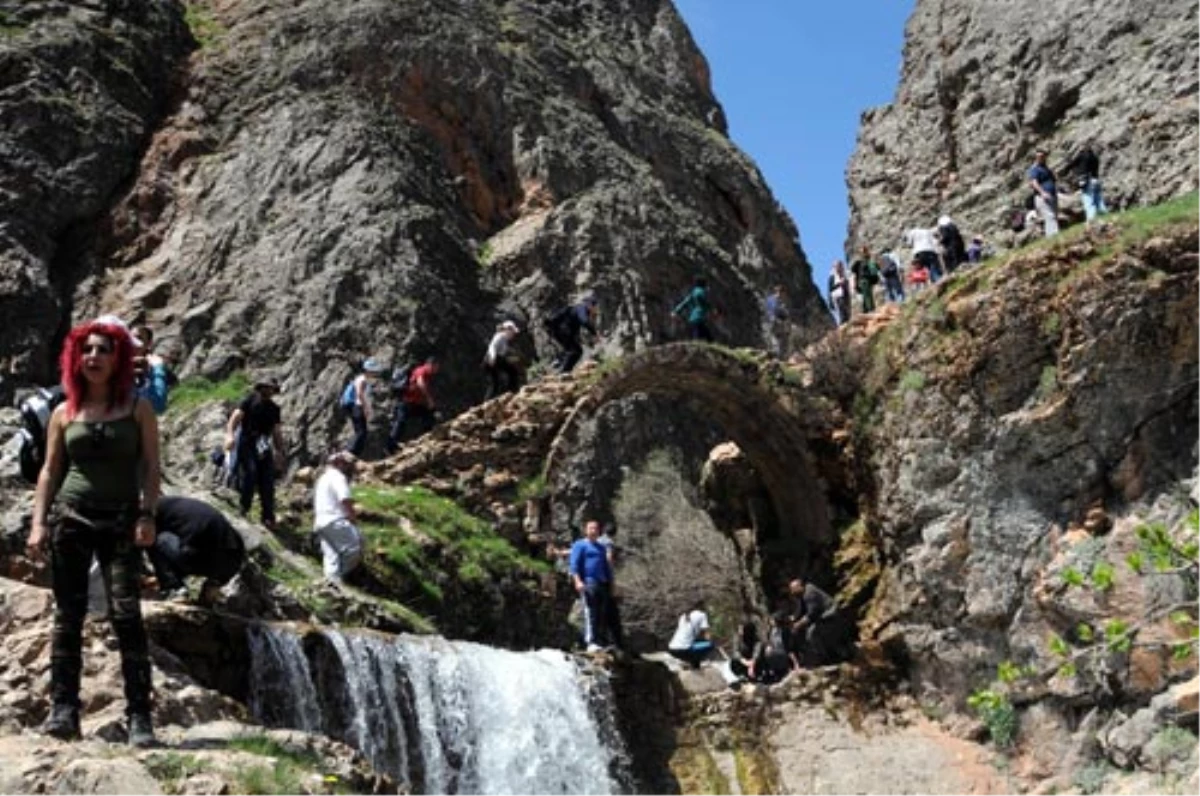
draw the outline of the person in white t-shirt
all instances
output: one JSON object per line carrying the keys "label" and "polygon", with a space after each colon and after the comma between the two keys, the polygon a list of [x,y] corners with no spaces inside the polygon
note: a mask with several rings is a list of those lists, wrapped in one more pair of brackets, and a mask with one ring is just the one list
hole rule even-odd
{"label": "person in white t-shirt", "polygon": [[680,615],[676,630],[668,644],[668,652],[673,656],[687,663],[693,668],[699,668],[701,662],[710,654],[714,647],[709,637],[709,622],[705,609],[705,602],[699,599],[690,610]]}
{"label": "person in white t-shirt", "polygon": [[920,262],[929,272],[931,282],[936,284],[943,276],[938,249],[938,245],[934,229],[917,227],[904,232],[904,240],[912,248],[913,260]]}
{"label": "person in white t-shirt", "polygon": [[318,538],[322,552],[324,577],[330,582],[340,585],[347,574],[359,566],[362,558],[363,540],[361,533],[354,523],[356,516],[356,508],[351,496],[349,484],[356,470],[357,458],[346,450],[330,455],[325,469],[317,481],[314,490],[314,533]]}

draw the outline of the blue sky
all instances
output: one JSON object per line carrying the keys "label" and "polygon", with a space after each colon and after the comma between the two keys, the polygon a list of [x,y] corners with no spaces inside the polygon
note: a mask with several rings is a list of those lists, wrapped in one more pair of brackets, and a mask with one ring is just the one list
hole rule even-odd
{"label": "blue sky", "polygon": [[800,232],[801,245],[813,267],[813,276],[822,294],[833,260],[842,257],[849,211],[844,172],[856,140],[860,114],[864,109],[893,101],[899,76],[904,25],[913,8],[913,0],[837,0],[827,3],[811,0],[674,0],[677,7],[709,63],[715,95],[724,108],[732,140],[755,160],[773,193],[794,220]]}

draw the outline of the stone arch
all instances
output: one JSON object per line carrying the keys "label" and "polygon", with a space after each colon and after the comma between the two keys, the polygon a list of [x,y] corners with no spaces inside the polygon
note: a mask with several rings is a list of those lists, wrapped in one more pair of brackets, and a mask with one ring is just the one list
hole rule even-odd
{"label": "stone arch", "polygon": [[820,476],[811,451],[814,442],[828,439],[826,414],[784,370],[779,362],[762,353],[694,343],[676,343],[649,348],[624,359],[607,370],[603,365],[594,385],[574,404],[551,444],[544,467],[545,482],[551,489],[570,452],[576,448],[582,425],[608,403],[638,393],[694,401],[737,444],[760,475],[770,495],[780,533],[796,552],[791,561],[779,561],[774,569],[797,566],[820,583],[832,580],[830,568],[835,540],[824,480]]}

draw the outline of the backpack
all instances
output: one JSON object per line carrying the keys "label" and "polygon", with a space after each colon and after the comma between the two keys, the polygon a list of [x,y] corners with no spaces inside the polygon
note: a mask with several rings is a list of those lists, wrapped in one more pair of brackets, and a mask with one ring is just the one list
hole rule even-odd
{"label": "backpack", "polygon": [[30,483],[36,483],[45,460],[45,446],[49,419],[54,410],[65,398],[65,394],[60,386],[49,388],[38,388],[19,403],[18,408],[22,419],[23,427],[17,432],[20,438],[19,467],[22,478]]}
{"label": "backpack", "polygon": [[355,382],[356,378],[350,381],[342,391],[339,401],[339,406],[343,409],[348,411],[352,409],[355,404]]}
{"label": "backpack", "polygon": [[391,394],[394,398],[403,398],[409,387],[412,373],[415,367],[413,364],[408,364],[399,369],[394,372],[389,386]]}
{"label": "backpack", "polygon": [[895,257],[891,253],[886,253],[881,256],[883,264],[881,271],[882,275],[886,277],[894,277],[899,275],[899,265]]}

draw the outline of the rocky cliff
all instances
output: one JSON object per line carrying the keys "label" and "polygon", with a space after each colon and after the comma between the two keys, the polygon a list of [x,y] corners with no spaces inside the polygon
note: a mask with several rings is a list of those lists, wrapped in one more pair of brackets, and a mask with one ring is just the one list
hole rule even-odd
{"label": "rocky cliff", "polygon": [[[949,214],[966,234],[980,234],[997,247],[1008,247],[1007,210],[1027,197],[1025,173],[1038,146],[1050,149],[1049,164],[1059,170],[1085,141],[1092,141],[1101,159],[1101,173],[1109,205],[1118,207],[1157,202],[1197,186],[1197,11],[1194,3],[1178,0],[1151,3],[1024,0],[1002,3],[985,0],[918,0],[908,23],[899,85],[893,103],[864,112],[856,148],[846,172],[851,206],[847,248],[899,246],[902,229],[933,225],[940,214]],[[1064,176],[1061,186],[1075,191],[1075,179]]]}
{"label": "rocky cliff", "polygon": [[[276,368],[283,376],[299,453],[323,450],[336,430],[331,400],[358,360],[370,354],[396,363],[435,352],[444,359],[443,404],[457,411],[483,397],[478,363],[497,320],[510,316],[532,330],[535,347],[549,353],[539,319],[549,310],[590,289],[601,299],[604,353],[629,351],[682,334],[668,311],[699,273],[713,281],[721,340],[743,345],[762,341],[760,301],[771,283],[788,285],[800,326],[820,330],[828,324],[792,223],[772,197],[756,167],[731,142],[702,57],[670,2],[352,2],[202,1],[183,5],[129,0],[115,14],[69,4],[29,3],[8,20],[3,51],[15,64],[41,60],[37,78],[9,69],[1,112],[13,117],[6,169],[17,232],[4,240],[5,301],[18,305],[29,336],[3,343],[16,384],[50,379],[52,342],[68,321],[109,309],[159,327],[162,348],[181,376],[221,378],[241,369]],[[98,56],[129,67],[87,70],[46,43],[82,16],[69,36],[87,36]],[[22,112],[21,94],[34,92],[80,131],[69,143],[55,114]],[[14,167],[42,163],[37,202],[30,201]],[[53,104],[54,92],[86,73],[94,90],[73,92],[69,103]],[[137,59],[136,45],[163,57]],[[123,62],[103,47],[129,49]],[[66,169],[73,159],[94,172]]]}

